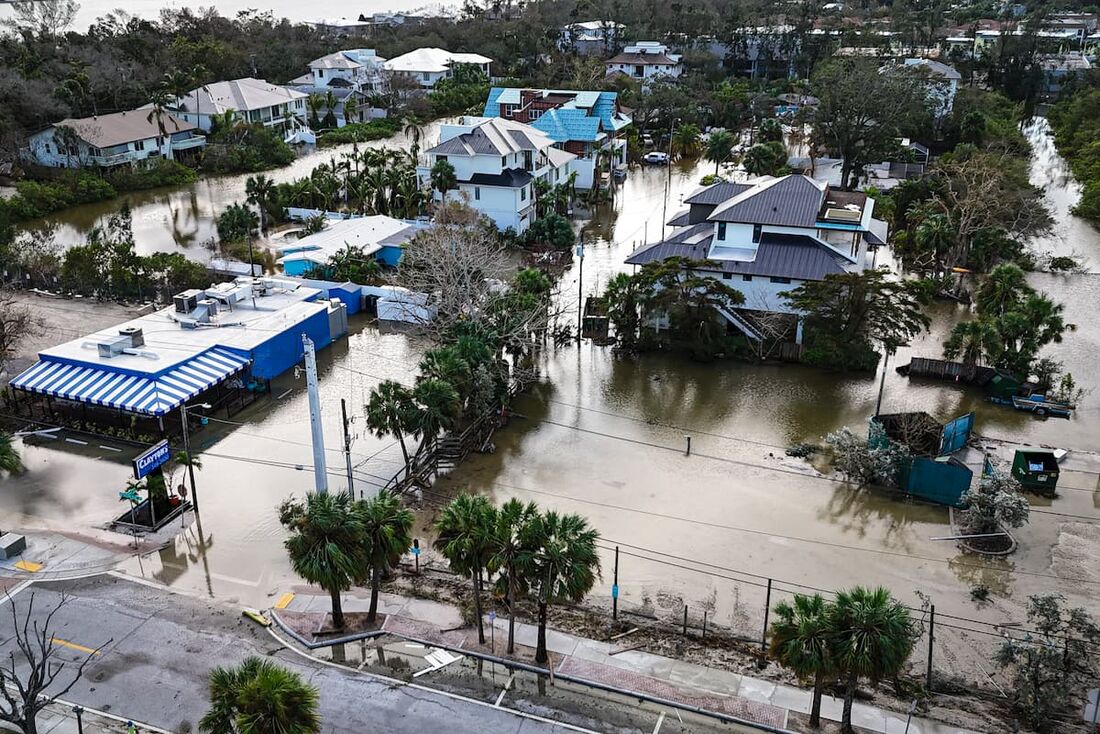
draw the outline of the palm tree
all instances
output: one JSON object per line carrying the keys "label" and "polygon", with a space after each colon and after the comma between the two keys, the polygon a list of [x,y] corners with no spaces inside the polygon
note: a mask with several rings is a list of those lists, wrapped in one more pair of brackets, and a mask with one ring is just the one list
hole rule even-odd
{"label": "palm tree", "polygon": [[820,725],[820,714],[823,686],[826,678],[834,673],[830,647],[833,631],[829,623],[829,607],[819,593],[812,596],[795,594],[793,604],[783,601],[777,604],[774,609],[775,620],[770,627],[770,652],[772,656],[801,679],[813,681],[813,695],[809,726],[816,728]]}
{"label": "palm tree", "polygon": [[423,132],[422,128],[413,121],[410,120],[406,125],[403,131],[406,137],[411,140],[411,152],[414,159],[418,156]]}
{"label": "palm tree", "polygon": [[260,657],[250,656],[237,667],[215,667],[209,675],[210,709],[199,722],[199,730],[208,734],[314,734],[321,731],[318,690],[302,680],[300,676]]}
{"label": "palm tree", "polygon": [[496,521],[490,541],[491,545],[491,555],[489,561],[490,572],[500,573],[498,584],[508,603],[509,627],[507,653],[514,654],[515,605],[520,591],[520,579],[517,566],[517,560],[524,549],[523,540],[529,533],[528,526],[540,515],[536,503],[525,504],[514,498],[506,502],[496,514]]}
{"label": "palm tree", "polygon": [[673,133],[671,144],[674,156],[679,157],[692,157],[699,152],[701,135],[699,129],[696,125],[689,123],[683,123]]}
{"label": "palm tree", "polygon": [[358,103],[354,94],[354,93],[346,98],[344,102],[344,115],[345,123],[350,124],[358,121]]}
{"label": "palm tree", "polygon": [[445,507],[436,523],[437,538],[433,546],[448,560],[451,569],[456,573],[468,576],[471,580],[474,605],[480,644],[485,644],[485,639],[481,601],[482,571],[488,567],[492,549],[491,540],[496,523],[496,510],[485,497],[478,495],[460,495]]}
{"label": "palm tree", "polygon": [[944,346],[944,355],[949,359],[960,359],[966,365],[976,366],[987,356],[993,362],[999,357],[1001,338],[992,322],[984,318],[957,323],[953,328]]}
{"label": "palm tree", "polygon": [[326,114],[324,120],[324,124],[331,129],[337,126],[337,119],[335,114],[335,110],[338,104],[334,91],[330,90],[326,92],[324,99],[324,105],[326,109]]}
{"label": "palm tree", "polygon": [[177,109],[179,107],[183,97],[190,93],[193,80],[191,75],[180,70],[173,70],[164,74],[161,83],[162,88],[170,94],[175,100]]}
{"label": "palm tree", "polygon": [[5,472],[11,474],[16,474],[22,472],[24,467],[19,454],[15,447],[11,436],[0,432],[0,472]]}
{"label": "palm tree", "polygon": [[401,384],[387,379],[372,389],[368,402],[364,409],[368,428],[376,437],[381,438],[391,435],[397,438],[401,447],[406,467],[408,467],[410,459],[404,437],[414,431],[413,421],[414,403],[411,391]]}
{"label": "palm tree", "polygon": [[250,176],[246,182],[247,201],[258,208],[260,216],[260,226],[262,231],[266,233],[267,227],[268,210],[274,198],[276,187],[274,181],[265,175],[261,174],[256,176]]}
{"label": "palm tree", "polygon": [[458,355],[453,349],[445,348],[427,350],[422,358],[418,366],[420,372],[424,377],[439,380],[447,383],[454,387],[461,399],[463,395],[469,395],[469,387],[473,377],[473,365]]}
{"label": "palm tree", "polygon": [[163,87],[157,87],[150,94],[150,100],[151,108],[146,118],[148,123],[155,120],[159,131],[162,136],[167,135],[167,129],[165,123],[165,117],[171,96],[169,92]]}
{"label": "palm tree", "polygon": [[988,317],[995,318],[1011,310],[1027,295],[1032,291],[1021,268],[1012,262],[996,266],[989,274],[977,291],[975,301],[979,314]]}
{"label": "palm tree", "polygon": [[711,132],[706,144],[705,158],[715,163],[715,175],[718,175],[721,164],[729,159],[732,153],[735,142],[734,136],[728,130],[720,129]]}
{"label": "palm tree", "polygon": [[851,721],[853,702],[859,678],[866,678],[873,682],[896,675],[903,667],[915,645],[916,635],[908,610],[892,598],[888,590],[881,587],[871,590],[858,586],[848,591],[837,592],[836,599],[829,612],[829,626],[833,629],[832,655],[837,672],[845,683],[842,723],[843,731],[847,734],[853,733]]}
{"label": "palm tree", "polygon": [[346,493],[311,494],[307,495],[304,503],[290,499],[279,507],[280,523],[292,533],[285,543],[294,571],[308,582],[317,584],[331,594],[333,625],[337,630],[345,627],[340,594],[363,580],[371,559],[368,546],[364,542],[366,531],[364,520],[356,510],[352,497]]}
{"label": "palm tree", "polygon": [[942,262],[944,257],[952,248],[956,239],[956,230],[952,225],[950,218],[943,214],[930,214],[923,217],[914,231],[915,240],[921,252],[930,254],[936,263]]}
{"label": "palm tree", "polygon": [[320,128],[320,120],[318,116],[319,109],[325,104],[322,96],[318,94],[310,94],[307,98],[306,102],[309,113],[309,123],[311,128]]}
{"label": "palm tree", "polygon": [[600,573],[600,561],[595,547],[600,534],[588,526],[587,521],[579,515],[564,515],[551,511],[533,519],[526,527],[521,542],[523,547],[517,558],[517,566],[524,584],[534,595],[538,606],[538,637],[535,661],[541,664],[547,663],[546,630],[549,605],[562,600],[580,602],[591,589]]}
{"label": "palm tree", "polygon": [[411,544],[411,530],[414,520],[413,512],[401,507],[399,498],[392,492],[382,490],[374,498],[356,503],[356,515],[363,528],[363,547],[368,557],[364,567],[370,571],[371,599],[367,619],[368,624],[373,624],[376,620],[379,589],[383,573],[391,559],[398,557],[407,551]]}
{"label": "palm tree", "polygon": [[442,198],[445,204],[448,191],[457,187],[457,178],[454,167],[447,161],[441,159],[434,164],[431,169],[430,175],[432,187],[441,192]]}
{"label": "palm tree", "polygon": [[462,409],[462,401],[454,386],[441,380],[428,378],[419,380],[413,390],[412,395],[416,406],[412,418],[413,433],[421,438],[417,453],[418,457],[432,441],[444,431],[452,427],[461,415]]}

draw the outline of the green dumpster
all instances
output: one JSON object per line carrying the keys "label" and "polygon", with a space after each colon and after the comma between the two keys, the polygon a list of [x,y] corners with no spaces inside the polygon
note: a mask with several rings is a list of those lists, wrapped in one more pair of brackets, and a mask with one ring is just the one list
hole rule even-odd
{"label": "green dumpster", "polygon": [[1020,449],[1015,452],[1012,468],[1012,474],[1023,488],[1054,495],[1059,475],[1059,467],[1053,452],[1049,450],[1035,449]]}

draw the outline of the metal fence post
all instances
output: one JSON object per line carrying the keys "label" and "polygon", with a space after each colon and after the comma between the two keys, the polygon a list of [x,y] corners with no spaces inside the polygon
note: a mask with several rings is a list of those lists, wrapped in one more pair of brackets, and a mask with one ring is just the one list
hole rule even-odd
{"label": "metal fence post", "polygon": [[930,605],[929,630],[928,659],[927,662],[926,687],[927,691],[931,694],[932,688],[933,660],[934,638],[935,610],[935,604]]}
{"label": "metal fence post", "polygon": [[770,601],[772,589],[772,579],[767,579],[767,587],[765,608],[764,623],[761,644],[761,650],[762,654],[759,663],[760,668],[766,667],[767,663],[767,634],[770,610]]}
{"label": "metal fence post", "polygon": [[685,636],[687,635],[688,613],[688,606],[685,604],[683,612],[683,635]]}

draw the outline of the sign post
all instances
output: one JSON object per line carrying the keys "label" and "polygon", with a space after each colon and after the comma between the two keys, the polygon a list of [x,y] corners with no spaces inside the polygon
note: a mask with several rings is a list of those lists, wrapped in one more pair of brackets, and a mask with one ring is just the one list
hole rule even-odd
{"label": "sign post", "polygon": [[168,441],[165,439],[151,447],[133,460],[134,476],[136,480],[140,480],[152,473],[153,471],[167,463],[170,457],[170,451]]}

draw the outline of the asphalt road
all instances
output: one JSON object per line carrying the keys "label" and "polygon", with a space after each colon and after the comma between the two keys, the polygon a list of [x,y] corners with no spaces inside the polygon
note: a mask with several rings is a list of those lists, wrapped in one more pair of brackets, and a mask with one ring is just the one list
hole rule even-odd
{"label": "asphalt road", "polygon": [[[450,734],[555,734],[578,730],[519,715],[515,712],[321,665],[283,648],[268,633],[229,608],[109,576],[75,581],[37,584],[19,593],[12,602],[20,619],[33,602],[36,618],[42,618],[65,597],[66,601],[53,618],[52,629],[60,659],[74,664],[60,676],[62,681],[72,680],[68,672],[92,650],[99,650],[66,699],[79,704],[157,726],[172,732],[193,732],[207,708],[207,675],[214,666],[233,664],[252,654],[268,655],[300,673],[320,689],[324,732],[386,731],[395,734],[416,734],[444,729]],[[0,603],[0,660],[14,649],[12,610]]]}

